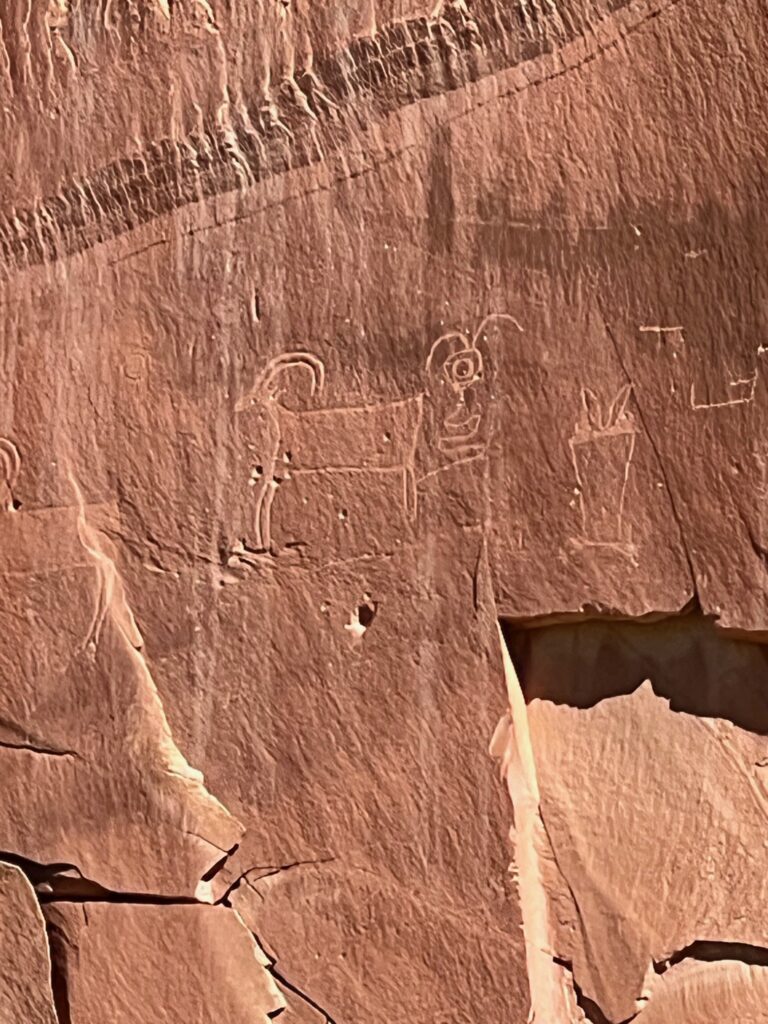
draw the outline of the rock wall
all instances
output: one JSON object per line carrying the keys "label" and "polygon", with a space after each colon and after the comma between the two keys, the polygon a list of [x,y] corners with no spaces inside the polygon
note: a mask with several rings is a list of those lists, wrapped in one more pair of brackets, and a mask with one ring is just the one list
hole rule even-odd
{"label": "rock wall", "polygon": [[768,518],[766,122],[768,18],[761,0],[327,0],[5,0],[0,14],[0,464],[0,1024],[199,1024],[282,1021],[286,1024],[575,1024],[768,1022],[765,820],[768,812]]}

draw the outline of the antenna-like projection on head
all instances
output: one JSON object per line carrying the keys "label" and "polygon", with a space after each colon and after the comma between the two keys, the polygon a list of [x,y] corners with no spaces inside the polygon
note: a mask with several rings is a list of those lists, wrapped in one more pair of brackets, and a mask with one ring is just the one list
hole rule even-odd
{"label": "antenna-like projection on head", "polygon": [[588,423],[595,431],[602,431],[605,427],[603,420],[601,405],[600,400],[594,390],[587,386],[583,386],[581,394],[582,404],[587,416]]}
{"label": "antenna-like projection on head", "polygon": [[608,426],[613,426],[624,417],[629,399],[633,389],[632,383],[626,383],[618,392],[608,412]]}
{"label": "antenna-like projection on head", "polygon": [[481,322],[474,335],[471,342],[471,347],[475,350],[478,342],[489,324],[494,321],[503,321],[513,323],[518,330],[522,332],[523,328],[515,318],[508,314],[500,313],[490,313]]}
{"label": "antenna-like projection on head", "polygon": [[521,333],[523,329],[517,320],[509,314],[501,313],[492,313],[485,316],[477,328],[472,338],[468,340],[467,336],[458,330],[448,332],[440,336],[431,346],[426,362],[426,367],[428,374],[433,370],[436,354],[441,347],[446,341],[454,339],[460,343],[458,349],[477,351],[479,342],[484,339],[484,334],[490,324],[496,321],[502,321],[512,323]]}

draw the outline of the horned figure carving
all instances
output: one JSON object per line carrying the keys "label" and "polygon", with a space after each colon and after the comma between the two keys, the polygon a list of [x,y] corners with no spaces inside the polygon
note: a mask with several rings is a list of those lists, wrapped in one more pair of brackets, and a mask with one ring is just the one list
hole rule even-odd
{"label": "horned figure carving", "polygon": [[256,490],[253,535],[258,553],[273,552],[272,520],[273,503],[281,485],[303,474],[328,475],[367,472],[389,475],[401,490],[403,508],[408,519],[414,522],[418,511],[418,484],[425,478],[450,466],[484,457],[487,449],[486,415],[489,396],[490,362],[487,349],[488,333],[505,321],[521,327],[507,314],[492,314],[483,320],[472,337],[455,330],[442,335],[432,344],[427,358],[425,388],[417,394],[397,400],[354,406],[290,409],[280,397],[287,373],[308,376],[310,399],[323,393],[326,367],[318,356],[306,350],[288,351],[269,361],[248,393],[235,406],[239,413],[255,407],[262,419],[261,440],[250,471],[250,485]]}
{"label": "horned figure carving", "polygon": [[254,524],[257,551],[269,551],[271,547],[271,508],[278,486],[290,476],[286,452],[281,453],[281,412],[285,411],[278,401],[280,376],[293,369],[302,369],[310,375],[310,391],[312,398],[324,389],[325,369],[321,360],[310,352],[297,351],[284,353],[270,360],[247,395],[237,403],[236,410],[240,413],[255,403],[261,407],[267,420],[267,433],[264,460],[252,468],[251,480],[257,489],[255,520]]}

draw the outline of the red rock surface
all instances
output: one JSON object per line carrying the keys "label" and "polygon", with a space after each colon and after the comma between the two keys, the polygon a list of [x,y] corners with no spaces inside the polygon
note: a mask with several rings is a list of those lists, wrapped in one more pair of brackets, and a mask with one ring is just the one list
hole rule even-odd
{"label": "red rock surface", "polygon": [[226,907],[95,903],[50,903],[45,909],[50,928],[60,939],[55,970],[61,986],[66,989],[66,1011],[73,1021],[96,1022],[107,1020],[120,1024],[137,1024],[151,1019],[176,1024],[193,1019],[230,1021],[234,1024],[262,1024],[284,1007],[284,1001],[266,967],[268,960],[238,916]]}
{"label": "red rock surface", "polygon": [[[766,662],[760,646],[720,638],[709,624],[686,618],[652,625],[594,623],[553,627],[517,638],[543,830],[536,838],[547,869],[541,879],[555,912],[548,922],[556,958],[569,964],[581,992],[611,1021],[629,1020],[648,1001],[649,1019],[678,1019],[671,1007],[692,1001],[682,1020],[714,1020],[719,1000],[723,1008],[719,1019],[757,1019],[768,1011],[757,980],[742,971],[746,964],[767,962],[760,908],[768,894],[760,849],[768,800],[764,765],[768,762],[768,712]],[[702,959],[688,994],[686,968]]]}
{"label": "red rock surface", "polygon": [[295,1024],[676,1022],[765,1021],[766,636],[765,211],[766,10],[755,0],[562,0],[548,5],[500,0],[98,0],[6,0],[0,14],[0,362],[0,887],[2,1019],[69,1023],[280,1019]]}
{"label": "red rock surface", "polygon": [[51,988],[50,956],[44,920],[31,885],[19,868],[4,863],[0,868],[0,877],[2,944],[0,948],[0,1019],[7,1021],[24,1021],[30,1024],[54,1024],[57,1020]]}

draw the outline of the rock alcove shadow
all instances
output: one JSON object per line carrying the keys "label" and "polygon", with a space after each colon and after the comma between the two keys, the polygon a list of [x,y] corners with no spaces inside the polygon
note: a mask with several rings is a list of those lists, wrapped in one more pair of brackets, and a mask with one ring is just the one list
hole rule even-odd
{"label": "rock alcove shadow", "polygon": [[509,784],[521,832],[533,805],[537,822],[515,854],[534,858],[520,887],[523,899],[543,887],[548,909],[525,920],[526,933],[539,926],[539,945],[552,951],[552,963],[565,972],[575,1000],[592,1023],[684,1020],[710,1024],[723,1019],[764,1021],[768,941],[763,910],[766,895],[764,826],[768,805],[768,651],[763,645],[728,635],[699,612],[661,620],[582,620],[524,628],[503,622],[502,631],[518,676],[527,712],[514,720],[522,742],[523,760]]}
{"label": "rock alcove shadow", "polygon": [[768,736],[768,648],[760,644],[727,636],[708,617],[693,613],[656,622],[604,620],[573,622],[520,630],[510,623],[502,623],[503,632],[522,685],[526,703],[538,698],[586,710],[607,699],[632,693],[647,679],[657,696],[667,699],[671,710],[709,718],[725,719],[750,732]]}

